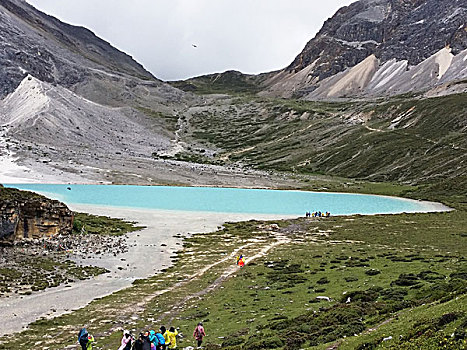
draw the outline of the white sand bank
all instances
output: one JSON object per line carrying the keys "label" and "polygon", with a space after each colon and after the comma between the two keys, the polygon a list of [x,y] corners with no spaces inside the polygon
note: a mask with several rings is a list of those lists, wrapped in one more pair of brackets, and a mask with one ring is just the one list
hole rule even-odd
{"label": "white sand bank", "polygon": [[27,296],[12,297],[0,300],[0,312],[3,321],[0,330],[0,336],[19,331],[30,323],[44,316],[56,316],[87,305],[91,301],[127,287],[137,278],[146,278],[169,266],[171,262],[170,256],[181,247],[182,239],[173,236],[179,234],[185,236],[191,233],[214,231],[225,222],[232,221],[243,221],[253,219],[273,219],[290,218],[290,216],[250,214],[166,211],[93,206],[87,205],[71,205],[71,209],[78,211],[121,218],[139,223],[147,228],[139,232],[130,233],[128,241],[129,251],[118,256],[104,256],[81,260],[82,263],[105,267],[111,272],[92,279],[50,289]]}

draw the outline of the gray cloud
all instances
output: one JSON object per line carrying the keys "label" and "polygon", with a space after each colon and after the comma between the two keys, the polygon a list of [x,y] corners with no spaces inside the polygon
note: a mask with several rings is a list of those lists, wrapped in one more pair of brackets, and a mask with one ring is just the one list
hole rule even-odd
{"label": "gray cloud", "polygon": [[199,75],[233,69],[248,73],[259,73],[283,68],[288,65],[320,28],[325,20],[334,14],[337,9],[354,1],[348,0],[328,0],[324,2],[312,0],[125,0],[26,0],[37,8],[68,23],[86,27],[121,50],[131,55],[157,77],[164,80],[177,80]]}

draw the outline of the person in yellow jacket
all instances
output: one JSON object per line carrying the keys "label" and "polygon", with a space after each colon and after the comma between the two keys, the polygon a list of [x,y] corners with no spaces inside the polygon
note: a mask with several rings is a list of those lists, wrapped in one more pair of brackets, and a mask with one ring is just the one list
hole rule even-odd
{"label": "person in yellow jacket", "polygon": [[177,348],[176,340],[176,336],[178,335],[177,329],[176,331],[174,327],[170,327],[170,329],[168,330],[163,334],[165,339],[166,339],[166,344],[169,349],[173,349]]}
{"label": "person in yellow jacket", "polygon": [[88,341],[86,345],[86,350],[92,350],[92,344],[95,340],[93,336],[90,333],[88,336]]}

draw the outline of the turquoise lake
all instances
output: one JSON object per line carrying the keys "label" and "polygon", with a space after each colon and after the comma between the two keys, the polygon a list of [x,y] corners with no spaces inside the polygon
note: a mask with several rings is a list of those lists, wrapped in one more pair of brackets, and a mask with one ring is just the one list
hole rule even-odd
{"label": "turquoise lake", "polygon": [[194,187],[149,186],[113,185],[78,185],[56,184],[15,184],[5,186],[42,193],[48,197],[62,201],[67,204],[79,204],[136,208],[169,210],[232,213],[251,213],[292,215],[303,216],[306,211],[328,211],[333,215],[398,213],[427,211],[427,206],[422,202],[412,201],[398,198],[369,195],[334,193],[253,189]]}

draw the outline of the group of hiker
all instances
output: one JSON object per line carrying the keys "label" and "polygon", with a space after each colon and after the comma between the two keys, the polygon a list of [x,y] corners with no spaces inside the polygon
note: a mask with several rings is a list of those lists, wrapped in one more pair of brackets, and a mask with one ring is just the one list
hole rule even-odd
{"label": "group of hiker", "polygon": [[[138,340],[133,336],[130,331],[126,330],[123,331],[123,336],[121,340],[121,344],[118,350],[156,350],[177,349],[177,338],[178,332],[174,327],[170,327],[168,331],[165,326],[161,326],[158,332],[152,330],[140,333]],[[86,328],[82,328],[78,335],[78,341],[81,346],[82,350],[92,350],[92,347],[95,340],[93,336],[87,332]],[[204,337],[206,334],[202,323],[200,321],[194,330],[193,336],[197,342],[198,349],[200,348]]]}
{"label": "group of hiker", "polygon": [[[171,327],[167,330],[165,326],[161,326],[159,331],[150,330],[145,332],[141,332],[136,340],[129,330],[124,330],[120,346],[117,350],[156,350],[177,349],[177,339],[178,331],[173,327]],[[95,341],[94,337],[83,327],[78,334],[78,341],[81,346],[82,350],[92,350],[93,344]],[[203,339],[206,335],[202,322],[199,322],[193,332],[193,336],[197,342],[198,349],[199,347],[200,349]],[[238,255],[236,259],[237,266],[244,267],[245,263],[245,259],[243,255]]]}
{"label": "group of hiker", "polygon": [[307,210],[306,215],[307,218],[312,217],[330,217],[331,213],[326,211],[325,213],[324,213],[320,211],[312,212],[308,212]]}

